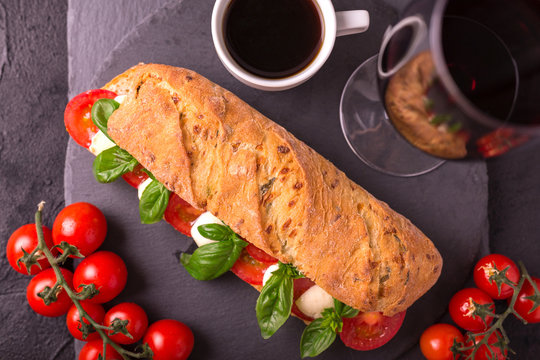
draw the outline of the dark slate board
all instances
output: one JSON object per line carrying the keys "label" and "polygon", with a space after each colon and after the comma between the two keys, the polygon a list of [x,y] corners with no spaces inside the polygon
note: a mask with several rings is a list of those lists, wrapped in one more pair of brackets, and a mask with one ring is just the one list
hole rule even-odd
{"label": "dark slate board", "polygon": [[[435,287],[410,308],[402,329],[386,347],[366,353],[349,350],[338,341],[319,358],[324,359],[347,358],[368,359],[416,358],[420,356],[416,344],[423,329],[443,316],[448,300],[467,281],[475,258],[488,250],[487,195],[487,178],[485,164],[481,162],[447,163],[429,174],[413,178],[397,178],[375,172],[359,161],[347,146],[340,129],[338,110],[341,91],[347,79],[357,66],[376,52],[384,29],[396,19],[392,9],[375,1],[362,2],[361,7],[370,11],[372,27],[366,33],[337,39],[333,54],[318,74],[300,87],[279,93],[270,93],[251,89],[236,81],[223,67],[216,56],[211,39],[210,20],[213,1],[187,0],[165,6],[136,27],[116,48],[105,61],[94,79],[93,86],[98,87],[137,62],[156,62],[191,68],[235,93],[264,114],[283,126],[346,172],[348,176],[410,219],[432,239],[442,254],[445,261],[441,278]],[[298,345],[304,324],[291,318],[281,330],[266,342],[260,337],[254,310],[257,292],[230,274],[208,283],[193,280],[177,262],[177,253],[188,249],[192,241],[163,222],[153,225],[139,224],[136,191],[122,181],[107,185],[96,184],[91,173],[92,155],[70,141],[66,157],[65,188],[66,204],[78,201],[91,201],[103,210],[109,222],[109,234],[103,249],[115,251],[125,259],[130,273],[126,290],[114,301],[135,301],[146,309],[152,321],[164,318],[175,318],[191,326],[197,338],[192,359],[264,359],[277,358],[290,359],[299,357]],[[342,0],[334,2],[337,10],[359,8],[359,2]]]}
{"label": "dark slate board", "polygon": [[18,227],[33,222],[37,204],[42,200],[47,201],[44,217],[44,225],[51,227],[55,216],[64,205],[62,175],[68,135],[62,122],[64,107],[67,100],[68,80],[66,32],[65,19],[67,11],[67,1],[49,1],[33,0],[22,2],[0,0],[0,216],[0,325],[0,359],[23,360],[47,359],[64,360],[73,358],[73,342],[65,324],[65,317],[49,318],[38,315],[30,307],[26,299],[26,289],[31,277],[15,272],[8,263],[6,249],[8,239]]}

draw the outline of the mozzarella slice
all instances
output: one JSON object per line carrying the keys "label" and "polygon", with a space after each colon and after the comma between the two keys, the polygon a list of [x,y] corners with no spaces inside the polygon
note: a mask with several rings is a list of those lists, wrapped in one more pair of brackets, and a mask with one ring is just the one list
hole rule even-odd
{"label": "mozzarella slice", "polygon": [[275,271],[279,268],[279,264],[272,264],[274,265],[270,265],[266,270],[263,276],[263,287],[272,275],[273,272]]}
{"label": "mozzarella slice", "polygon": [[98,130],[98,131],[92,138],[91,143],[89,147],[89,151],[93,153],[96,156],[100,154],[102,152],[106,150],[115,146],[117,145],[109,139],[102,131]]}
{"label": "mozzarella slice", "polygon": [[144,191],[147,187],[153,180],[152,178],[149,178],[147,179],[141,183],[139,185],[137,188],[138,192],[138,196],[139,200],[140,200]]}
{"label": "mozzarella slice", "polygon": [[315,319],[322,317],[322,311],[327,308],[334,308],[334,302],[333,297],[320,287],[318,285],[314,285],[301,295],[295,302],[300,311],[306,315],[311,317]]}
{"label": "mozzarella slice", "polygon": [[119,103],[122,104],[127,96],[128,95],[120,95],[116,97],[115,96],[114,100]]}
{"label": "mozzarella slice", "polygon": [[209,212],[205,212],[197,218],[192,226],[191,231],[191,235],[193,239],[199,247],[210,243],[217,242],[214,240],[208,239],[201,235],[199,231],[198,232],[198,227],[202,225],[212,224],[216,224],[225,225],[221,220]]}

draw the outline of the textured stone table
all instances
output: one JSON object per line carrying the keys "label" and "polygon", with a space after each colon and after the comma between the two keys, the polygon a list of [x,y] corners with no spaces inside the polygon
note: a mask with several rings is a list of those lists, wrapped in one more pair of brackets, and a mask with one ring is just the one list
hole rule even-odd
{"label": "textured stone table", "polygon": [[[0,0],[0,204],[0,325],[0,359],[74,359],[73,342],[65,329],[63,318],[49,319],[34,315],[27,305],[24,294],[28,278],[13,272],[5,259],[5,243],[12,231],[21,225],[32,221],[36,203],[43,198],[48,201],[46,225],[52,225],[52,217],[63,205],[63,173],[65,150],[67,138],[61,122],[63,109],[68,97],[68,73],[69,77],[69,97],[86,89],[101,62],[124,36],[155,9],[163,5],[166,1],[117,1],[96,0],[89,2],[73,0],[69,5],[64,1],[44,2],[33,0],[22,2]],[[535,141],[501,158],[487,161],[489,180],[489,220],[492,251],[502,252],[516,259],[523,259],[532,273],[540,274],[540,238],[540,141]],[[540,326],[524,326],[514,321],[508,324],[513,349],[519,354],[519,359],[534,359],[540,349]]]}

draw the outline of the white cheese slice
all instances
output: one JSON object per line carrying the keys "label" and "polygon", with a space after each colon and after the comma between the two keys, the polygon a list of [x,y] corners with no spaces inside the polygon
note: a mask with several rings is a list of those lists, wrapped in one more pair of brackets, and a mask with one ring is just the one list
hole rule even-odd
{"label": "white cheese slice", "polygon": [[144,191],[147,187],[153,180],[152,178],[147,178],[146,180],[139,184],[139,185],[137,188],[138,192],[138,196],[139,200],[140,200]]}
{"label": "white cheese slice", "polygon": [[100,154],[102,152],[106,150],[115,146],[117,145],[109,139],[102,131],[98,130],[98,131],[92,138],[91,143],[89,147],[89,151],[93,153],[96,156]]}
{"label": "white cheese slice", "polygon": [[279,264],[272,264],[274,265],[270,265],[266,270],[263,276],[263,287],[272,275],[272,273],[278,269],[279,269]]}
{"label": "white cheese slice", "polygon": [[322,317],[322,311],[327,308],[333,308],[334,304],[333,297],[320,287],[318,285],[314,285],[302,294],[295,302],[299,310],[306,315],[311,317],[315,319]]}
{"label": "white cheese slice", "polygon": [[221,220],[209,212],[205,212],[197,218],[192,226],[191,231],[191,235],[193,239],[199,247],[203,246],[203,245],[211,243],[216,242],[215,240],[208,239],[201,235],[199,231],[198,232],[198,227],[202,225],[213,224],[218,224],[225,225]]}
{"label": "white cheese slice", "polygon": [[120,95],[116,97],[115,96],[114,100],[119,103],[122,104],[127,96],[128,95]]}

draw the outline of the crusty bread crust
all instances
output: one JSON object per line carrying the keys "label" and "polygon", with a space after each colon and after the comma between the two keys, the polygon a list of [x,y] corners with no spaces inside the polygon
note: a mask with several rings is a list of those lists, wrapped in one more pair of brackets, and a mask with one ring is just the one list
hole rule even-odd
{"label": "crusty bread crust", "polygon": [[280,126],[268,119],[228,91],[190,70],[155,64],[139,64],[114,79],[103,88],[128,95],[125,101],[109,120],[108,132],[118,145],[130,153],[162,183],[196,208],[211,211],[241,236],[284,263],[292,263],[303,273],[337,299],[361,311],[380,311],[389,316],[405,310],[434,284],[440,275],[442,259],[432,242],[408,220],[350,180],[332,164]]}

